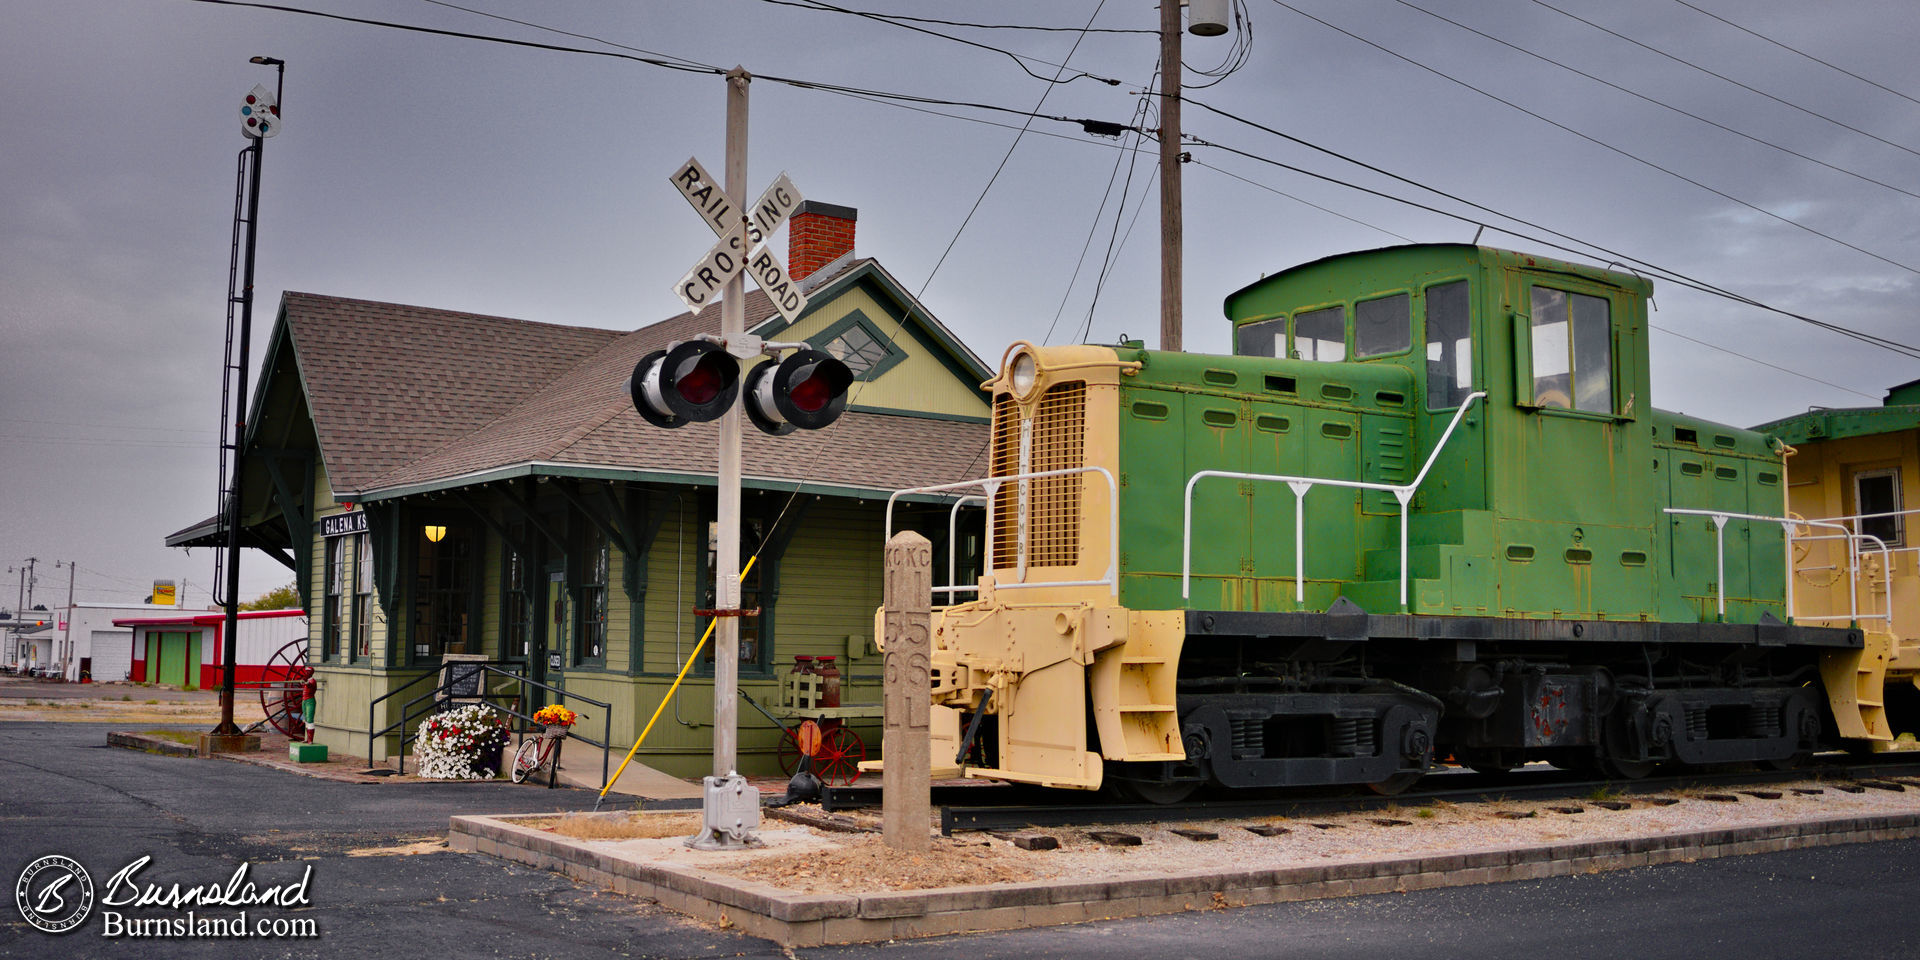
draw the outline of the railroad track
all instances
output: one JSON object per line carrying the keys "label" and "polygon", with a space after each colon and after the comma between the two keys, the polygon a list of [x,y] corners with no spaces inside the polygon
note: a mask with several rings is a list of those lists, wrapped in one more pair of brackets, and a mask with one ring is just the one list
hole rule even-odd
{"label": "railroad track", "polygon": [[[932,803],[940,809],[942,835],[965,831],[1005,831],[1026,828],[1091,826],[1278,817],[1301,818],[1345,812],[1419,806],[1431,802],[1467,803],[1506,800],[1578,800],[1604,789],[1625,798],[1689,788],[1753,786],[1806,780],[1887,782],[1887,778],[1920,776],[1920,757],[1865,759],[1833,756],[1820,758],[1806,767],[1783,771],[1696,772],[1626,781],[1594,779],[1554,768],[1521,771],[1497,777],[1462,770],[1436,773],[1421,781],[1420,788],[1390,798],[1346,789],[1272,791],[1248,798],[1204,799],[1166,805],[1075,802],[1077,794],[1055,799],[1033,789],[1014,786],[934,786]],[[821,808],[828,813],[880,805],[879,787],[828,788]]]}

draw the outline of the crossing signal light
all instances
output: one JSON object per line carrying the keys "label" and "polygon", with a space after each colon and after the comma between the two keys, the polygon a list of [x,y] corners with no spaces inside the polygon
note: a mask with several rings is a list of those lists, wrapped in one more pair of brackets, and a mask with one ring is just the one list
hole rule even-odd
{"label": "crossing signal light", "polygon": [[702,340],[692,340],[650,353],[638,362],[628,383],[631,398],[637,413],[657,427],[674,428],[690,422],[703,422],[719,419],[738,397],[740,372],[738,361],[717,344]]}
{"label": "crossing signal light", "polygon": [[744,405],[748,418],[764,432],[777,436],[786,435],[797,429],[820,429],[836,421],[847,405],[847,391],[853,380],[852,372],[844,362],[820,350],[802,349],[791,352],[783,358],[762,363],[747,373]]}

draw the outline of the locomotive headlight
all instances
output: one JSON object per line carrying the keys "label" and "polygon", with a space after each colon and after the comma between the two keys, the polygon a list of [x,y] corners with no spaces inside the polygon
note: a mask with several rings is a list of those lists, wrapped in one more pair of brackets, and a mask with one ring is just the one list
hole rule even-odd
{"label": "locomotive headlight", "polygon": [[1024,398],[1031,394],[1037,379],[1037,362],[1032,352],[1022,351],[1013,358],[1010,371],[1010,383],[1015,397]]}

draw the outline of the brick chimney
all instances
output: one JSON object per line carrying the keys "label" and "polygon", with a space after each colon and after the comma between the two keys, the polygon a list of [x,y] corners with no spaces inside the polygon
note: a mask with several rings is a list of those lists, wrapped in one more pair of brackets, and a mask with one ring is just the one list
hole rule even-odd
{"label": "brick chimney", "polygon": [[789,221],[789,275],[795,281],[800,281],[854,250],[857,213],[855,208],[804,200]]}

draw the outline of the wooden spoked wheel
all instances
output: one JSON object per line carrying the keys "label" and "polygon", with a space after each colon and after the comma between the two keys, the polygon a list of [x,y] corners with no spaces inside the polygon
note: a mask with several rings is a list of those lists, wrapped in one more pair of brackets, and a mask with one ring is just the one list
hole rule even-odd
{"label": "wooden spoked wheel", "polygon": [[[866,758],[865,742],[853,729],[842,724],[836,724],[829,728],[823,726],[819,746],[814,756],[813,772],[824,785],[835,786],[850,785],[858,780],[861,774],[858,764]],[[802,752],[795,728],[786,728],[775,753],[783,774],[791,776],[798,767]]]}
{"label": "wooden spoked wheel", "polygon": [[276,730],[294,740],[304,739],[306,729],[301,710],[303,696],[299,686],[308,680],[313,672],[307,661],[307,643],[302,640],[288,643],[275,652],[263,668],[259,695],[266,720]]}

